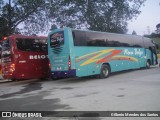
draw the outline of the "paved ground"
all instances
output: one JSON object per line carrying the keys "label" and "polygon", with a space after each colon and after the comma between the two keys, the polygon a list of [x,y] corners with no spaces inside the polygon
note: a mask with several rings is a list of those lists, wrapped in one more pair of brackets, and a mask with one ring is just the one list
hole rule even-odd
{"label": "paved ground", "polygon": [[[57,81],[49,80],[30,80],[14,82],[8,81],[0,82],[0,111],[160,111],[160,68],[156,67],[152,67],[152,68],[148,70],[144,69],[121,72],[112,74],[109,78],[105,79],[89,78],[75,78],[56,80]],[[87,119],[96,120],[106,119],[113,120],[121,120],[120,118],[87,118]],[[160,118],[136,118],[136,119],[141,120],[159,120]],[[135,119],[135,118],[122,118],[122,120],[131,120]],[[70,119],[68,118],[55,118],[55,120],[64,119]],[[48,120],[52,120],[54,118],[44,118],[44,119]],[[81,120],[86,120],[86,118],[78,118]],[[72,119],[79,119],[77,118],[69,118]]]}

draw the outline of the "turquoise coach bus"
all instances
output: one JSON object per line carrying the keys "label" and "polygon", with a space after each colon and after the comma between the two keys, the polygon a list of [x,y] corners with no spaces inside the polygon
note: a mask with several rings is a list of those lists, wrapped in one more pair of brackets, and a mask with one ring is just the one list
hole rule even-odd
{"label": "turquoise coach bus", "polygon": [[50,61],[51,67],[51,78],[66,77],[72,77],[74,76],[81,77],[93,75],[98,75],[102,78],[107,78],[111,72],[121,71],[124,70],[141,68],[145,67],[148,68],[152,65],[157,65],[157,58],[156,49],[155,45],[151,39],[140,36],[135,35],[131,35],[117,34],[104,32],[92,31],[76,30],[69,28],[65,28],[61,29],[56,29],[50,32],[48,39],[48,56]]}

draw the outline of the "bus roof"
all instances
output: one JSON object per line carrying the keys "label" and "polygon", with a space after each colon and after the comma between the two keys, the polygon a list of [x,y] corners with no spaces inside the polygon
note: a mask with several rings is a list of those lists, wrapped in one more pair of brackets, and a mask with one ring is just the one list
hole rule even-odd
{"label": "bus roof", "polygon": [[140,37],[147,38],[140,35],[124,34],[117,33],[105,32],[99,31],[89,30],[75,29],[68,27],[64,27],[66,28],[61,28],[55,29],[50,32],[54,32],[53,31],[55,32],[63,30],[68,29],[79,31],[93,32],[102,33],[106,33],[112,35],[118,35],[123,36],[134,37],[132,36],[136,37]]}
{"label": "bus roof", "polygon": [[74,29],[70,29],[73,30],[82,31],[91,32],[104,33],[110,34],[113,35],[121,35],[125,36],[123,35],[128,36],[132,36],[143,37],[141,35],[137,35],[127,34],[115,33],[107,32],[99,31],[87,30]]}

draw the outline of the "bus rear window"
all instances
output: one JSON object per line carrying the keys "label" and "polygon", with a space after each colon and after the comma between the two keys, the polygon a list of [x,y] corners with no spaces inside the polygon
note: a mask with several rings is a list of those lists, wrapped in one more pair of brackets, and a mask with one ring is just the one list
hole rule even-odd
{"label": "bus rear window", "polygon": [[53,47],[58,47],[62,45],[64,45],[64,32],[62,31],[58,32],[57,32],[51,35],[50,38],[50,46]]}
{"label": "bus rear window", "polygon": [[43,52],[47,51],[47,39],[30,39],[26,38],[28,39],[24,38],[17,38],[16,41],[17,49],[24,51],[37,52]]}

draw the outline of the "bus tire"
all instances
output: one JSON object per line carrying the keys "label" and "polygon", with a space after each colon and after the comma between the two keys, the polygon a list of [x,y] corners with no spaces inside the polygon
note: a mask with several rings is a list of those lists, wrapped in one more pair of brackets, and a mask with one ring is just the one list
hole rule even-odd
{"label": "bus tire", "polygon": [[44,78],[39,78],[39,80],[48,80],[48,77],[42,77]]}
{"label": "bus tire", "polygon": [[58,80],[59,78],[51,76],[50,78],[53,80]]}
{"label": "bus tire", "polygon": [[147,60],[146,65],[146,69],[149,69],[150,67],[150,62],[151,61]]}
{"label": "bus tire", "polygon": [[109,65],[105,64],[103,64],[101,68],[100,77],[100,79],[103,79],[108,77],[110,73],[110,69]]}
{"label": "bus tire", "polygon": [[12,81],[18,81],[14,78],[11,78]]}

